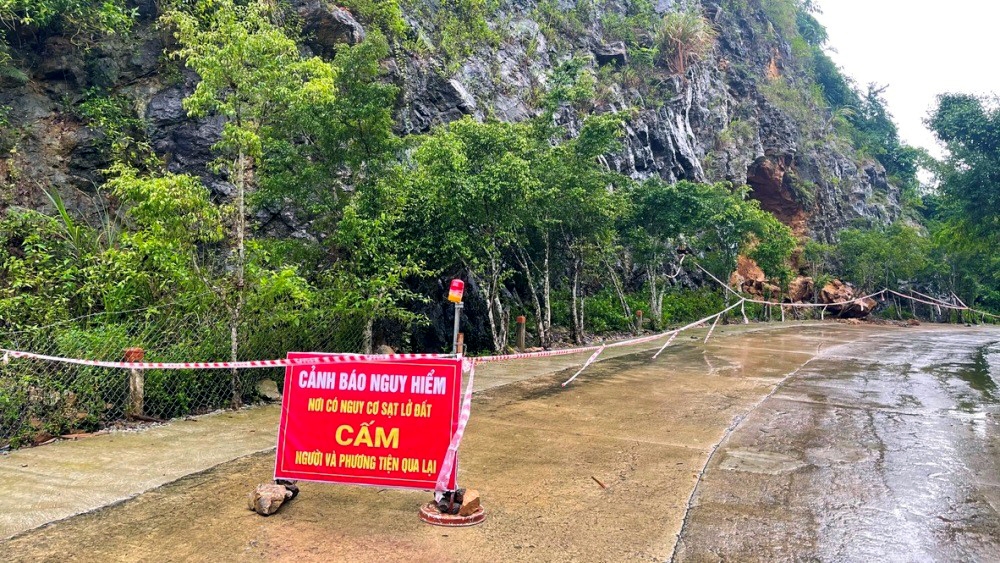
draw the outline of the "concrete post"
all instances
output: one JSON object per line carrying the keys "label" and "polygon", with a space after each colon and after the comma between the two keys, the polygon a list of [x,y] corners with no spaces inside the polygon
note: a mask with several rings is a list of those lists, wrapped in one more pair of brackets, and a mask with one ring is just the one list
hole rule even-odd
{"label": "concrete post", "polygon": [[[144,372],[140,369],[131,369],[129,377],[129,400],[126,414],[129,416],[144,416]],[[124,350],[124,360],[127,362],[141,362],[144,358],[144,350],[141,348],[129,348]]]}
{"label": "concrete post", "polygon": [[517,326],[517,347],[518,351],[523,353],[526,347],[525,345],[526,329],[526,316],[519,316],[516,318]]}

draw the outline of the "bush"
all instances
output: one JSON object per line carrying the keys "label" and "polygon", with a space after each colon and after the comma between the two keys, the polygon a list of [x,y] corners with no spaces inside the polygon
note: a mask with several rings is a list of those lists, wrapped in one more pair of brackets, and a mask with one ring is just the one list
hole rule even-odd
{"label": "bush", "polygon": [[718,33],[707,19],[697,11],[690,9],[682,11],[666,13],[657,32],[657,43],[661,54],[672,71],[677,74],[684,75],[689,64],[698,60],[710,53],[714,48]]}
{"label": "bush", "polygon": [[693,290],[680,288],[673,288],[664,296],[662,326],[680,325],[689,323],[715,313],[725,308],[724,299],[720,294],[709,288],[702,288]]}
{"label": "bush", "polygon": [[403,19],[398,0],[343,0],[342,5],[347,8],[363,22],[377,26],[387,37],[394,38],[403,36],[407,30],[407,25]]}

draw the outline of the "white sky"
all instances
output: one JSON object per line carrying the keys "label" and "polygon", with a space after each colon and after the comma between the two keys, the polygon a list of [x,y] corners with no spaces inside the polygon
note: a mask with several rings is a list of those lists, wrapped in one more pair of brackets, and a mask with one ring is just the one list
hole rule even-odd
{"label": "white sky", "polygon": [[940,158],[943,152],[932,133],[925,128],[922,121],[934,105],[936,96],[947,91],[980,94],[1000,94],[1000,72],[998,72],[1000,5],[996,0],[951,0],[943,3],[924,0],[819,0],[822,13],[815,15],[829,32],[828,45],[836,50],[831,56],[863,89],[870,81],[889,86],[884,95],[904,142],[927,149]]}

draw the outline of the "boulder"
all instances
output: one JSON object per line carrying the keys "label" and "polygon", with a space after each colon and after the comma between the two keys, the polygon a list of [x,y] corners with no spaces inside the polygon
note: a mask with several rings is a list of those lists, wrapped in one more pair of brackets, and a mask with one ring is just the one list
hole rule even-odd
{"label": "boulder", "polygon": [[740,255],[737,262],[737,268],[730,276],[730,285],[738,290],[753,296],[760,297],[774,297],[780,294],[780,287],[770,283],[768,283],[766,275],[762,269],[758,266],[754,260]]}
{"label": "boulder", "polygon": [[271,379],[264,379],[258,381],[256,384],[256,391],[260,397],[273,401],[281,401],[281,393],[279,390],[275,381]]}
{"label": "boulder", "polygon": [[815,289],[815,285],[814,280],[810,277],[800,276],[789,282],[788,297],[792,303],[807,303],[813,300]]}
{"label": "boulder", "polygon": [[280,508],[285,501],[291,499],[295,494],[283,485],[267,483],[258,485],[248,496],[248,505],[249,509],[254,511],[261,515],[266,516],[273,514]]}
{"label": "boulder", "polygon": [[298,486],[296,480],[292,480],[276,479],[275,484],[283,486],[292,493],[291,499],[293,499],[299,494],[300,490]]}
{"label": "boulder", "polygon": [[820,302],[827,304],[845,302],[854,299],[854,289],[850,285],[845,283],[838,279],[829,282],[821,289],[820,296]]}
{"label": "boulder", "polygon": [[820,302],[832,305],[827,309],[831,314],[844,318],[866,318],[877,305],[876,301],[870,298],[856,299],[855,290],[851,285],[835,279],[824,286],[820,292]]}

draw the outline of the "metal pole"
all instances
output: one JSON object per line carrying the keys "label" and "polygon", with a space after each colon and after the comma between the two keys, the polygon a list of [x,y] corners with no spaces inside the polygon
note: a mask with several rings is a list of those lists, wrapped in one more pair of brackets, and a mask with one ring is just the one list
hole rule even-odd
{"label": "metal pole", "polygon": [[455,313],[453,335],[453,353],[458,354],[460,353],[458,345],[458,338],[459,334],[461,313],[464,306],[465,305],[460,302],[455,304]]}

